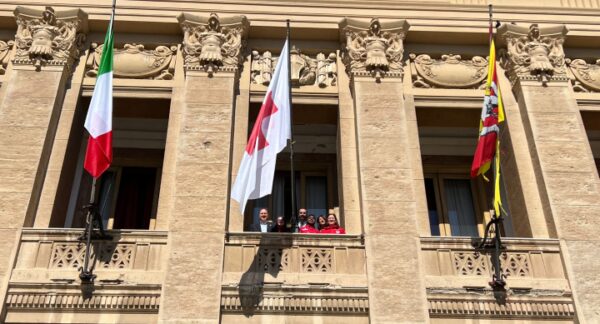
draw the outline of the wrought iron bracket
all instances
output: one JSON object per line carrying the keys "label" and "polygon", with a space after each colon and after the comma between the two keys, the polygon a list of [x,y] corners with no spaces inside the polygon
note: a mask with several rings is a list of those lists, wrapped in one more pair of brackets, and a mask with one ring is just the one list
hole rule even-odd
{"label": "wrought iron bracket", "polygon": [[490,287],[495,291],[500,290],[505,290],[506,283],[504,274],[502,273],[501,262],[501,257],[502,251],[506,249],[502,244],[501,238],[500,225],[503,219],[500,215],[498,218],[492,210],[491,213],[492,216],[485,229],[484,236],[482,239],[478,238],[472,238],[472,246],[477,250],[484,250],[491,253],[491,260],[494,272],[492,279],[489,283]]}
{"label": "wrought iron bracket", "polygon": [[112,240],[112,236],[107,234],[104,230],[101,217],[96,204],[92,203],[82,207],[86,212],[86,225],[82,234],[77,240],[86,242],[86,246],[83,265],[80,269],[79,277],[83,285],[84,284],[90,284],[94,282],[96,276],[93,272],[94,265],[90,266],[91,250],[91,246],[92,240]]}

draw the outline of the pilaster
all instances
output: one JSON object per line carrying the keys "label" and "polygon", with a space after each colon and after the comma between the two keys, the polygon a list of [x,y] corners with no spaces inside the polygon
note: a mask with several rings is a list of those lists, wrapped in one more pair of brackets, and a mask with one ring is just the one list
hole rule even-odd
{"label": "pilaster", "polygon": [[576,305],[577,316],[580,322],[594,323],[600,321],[600,315],[597,311],[600,307],[600,293],[596,287],[600,284],[600,280],[597,275],[600,264],[596,255],[596,248],[600,242],[596,229],[600,224],[600,220],[597,216],[600,211],[600,184],[590,146],[575,97],[566,77],[566,68],[562,46],[567,30],[564,25],[559,25],[540,28],[535,24],[528,28],[515,25],[504,25],[498,33],[507,44],[508,50],[505,67],[512,82],[527,135],[531,138],[529,145],[538,182],[542,188],[543,199],[547,200],[560,242]]}
{"label": "pilaster", "polygon": [[[370,22],[346,19],[339,24],[344,42],[344,59],[351,81],[353,91],[358,153],[358,167],[360,183],[360,198],[364,224],[371,323],[415,323],[428,321],[424,283],[420,276],[419,241],[416,217],[416,200],[413,185],[413,168],[408,134],[409,122],[405,109],[402,74],[403,39],[410,25],[404,20],[384,22],[374,19]],[[403,260],[396,262],[390,267],[390,260]]]}
{"label": "pilaster", "polygon": [[18,26],[15,45],[16,51],[12,69],[5,82],[3,99],[0,106],[0,183],[0,234],[2,238],[0,245],[0,279],[0,295],[4,293],[7,281],[4,277],[9,275],[12,261],[10,256],[17,243],[16,236],[22,227],[31,226],[35,215],[59,119],[66,86],[72,64],[79,56],[79,49],[87,31],[87,14],[80,10],[54,11],[51,7],[41,10],[19,7],[14,12]]}
{"label": "pilaster", "polygon": [[225,218],[229,204],[229,181],[232,139],[231,133],[239,63],[249,24],[244,16],[239,16],[220,19],[215,13],[206,18],[182,13],[178,18],[184,33],[182,52],[185,63],[185,81],[176,98],[179,122],[170,124],[176,134],[167,143],[167,147],[176,142],[172,194],[169,224],[169,258],[162,293],[162,303],[159,316],[159,323],[219,323],[221,283],[223,263],[223,251],[226,223]]}

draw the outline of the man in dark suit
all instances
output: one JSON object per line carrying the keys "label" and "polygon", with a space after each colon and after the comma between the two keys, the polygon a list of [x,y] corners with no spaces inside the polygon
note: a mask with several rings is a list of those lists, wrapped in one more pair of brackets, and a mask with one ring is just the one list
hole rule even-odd
{"label": "man in dark suit", "polygon": [[254,232],[263,232],[261,233],[269,232],[272,225],[272,221],[270,219],[268,209],[264,208],[259,211],[259,223],[254,223],[250,225],[249,230],[249,231]]}

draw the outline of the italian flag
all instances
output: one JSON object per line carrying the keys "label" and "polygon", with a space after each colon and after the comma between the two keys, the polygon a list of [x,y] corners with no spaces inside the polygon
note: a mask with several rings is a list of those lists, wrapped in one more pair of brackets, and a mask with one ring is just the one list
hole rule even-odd
{"label": "italian flag", "polygon": [[108,169],[112,161],[112,116],[113,104],[112,100],[113,58],[113,25],[114,15],[112,15],[107,33],[105,37],[96,83],[85,122],[85,128],[90,134],[88,142],[84,164],[84,167],[95,179],[101,176],[103,172]]}

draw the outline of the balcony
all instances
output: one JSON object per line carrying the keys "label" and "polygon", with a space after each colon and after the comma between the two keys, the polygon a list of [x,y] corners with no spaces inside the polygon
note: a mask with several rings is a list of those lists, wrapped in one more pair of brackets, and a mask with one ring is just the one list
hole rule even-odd
{"label": "balcony", "polygon": [[230,233],[227,238],[225,248],[222,294],[222,310],[224,319],[239,313],[259,316],[266,313],[277,314],[296,314],[297,316],[317,312],[334,316],[352,315],[367,318],[369,308],[368,303],[365,250],[362,236],[348,235],[328,235],[260,233]]}
{"label": "balcony", "polygon": [[503,239],[504,251],[501,256],[501,267],[507,283],[506,291],[493,291],[488,284],[492,277],[493,270],[489,251],[477,251],[472,247],[470,238],[458,237],[421,237],[421,256],[429,306],[429,312],[432,319],[464,318],[489,318],[573,320],[575,315],[571,290],[565,272],[558,239]]}
{"label": "balcony", "polygon": [[155,231],[112,231],[113,240],[107,241],[93,241],[92,250],[92,263],[97,277],[94,285],[81,285],[78,276],[85,255],[85,243],[77,241],[82,230],[74,229],[23,229],[19,249],[10,279],[6,303],[7,307],[6,323],[59,321],[66,318],[74,322],[116,322],[123,323],[156,322],[160,303],[160,293],[167,256],[166,252],[167,233]]}

